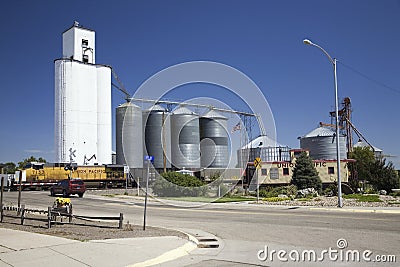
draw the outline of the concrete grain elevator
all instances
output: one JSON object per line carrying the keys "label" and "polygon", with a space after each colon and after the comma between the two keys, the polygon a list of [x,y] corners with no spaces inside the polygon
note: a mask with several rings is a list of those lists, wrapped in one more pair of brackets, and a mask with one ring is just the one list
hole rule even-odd
{"label": "concrete grain elevator", "polygon": [[55,60],[55,148],[56,156],[55,161],[61,163],[76,163],[80,165],[108,164],[112,162],[111,156],[112,144],[111,101],[111,67],[95,63],[95,31],[80,26],[76,21],[73,26],[62,33],[62,58]]}

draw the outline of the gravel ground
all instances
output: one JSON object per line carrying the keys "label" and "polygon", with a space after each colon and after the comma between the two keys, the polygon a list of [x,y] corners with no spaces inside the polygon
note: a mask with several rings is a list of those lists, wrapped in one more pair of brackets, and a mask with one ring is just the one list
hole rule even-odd
{"label": "gravel ground", "polygon": [[[48,229],[46,221],[29,220],[29,218],[33,218],[47,220],[47,214],[30,213],[26,213],[26,218],[23,225],[20,224],[20,218],[3,217],[3,223],[0,223],[0,227],[17,230],[37,233],[56,236],[80,241],[112,239],[146,237],[169,236],[176,236],[185,239],[189,239],[186,235],[178,231],[167,229],[146,226],[146,230],[144,231],[142,226],[129,224],[129,222],[123,224],[123,229],[118,229],[118,222],[110,223],[109,221],[87,220],[73,218],[71,224],[63,224],[59,223]],[[4,211],[4,215],[10,215],[15,216],[17,212],[15,211]],[[62,220],[59,216],[57,220],[59,222],[68,222],[68,218],[64,217]]]}
{"label": "gravel ground", "polygon": [[[276,202],[271,202],[263,201],[263,203],[271,205],[277,205],[300,206],[305,206],[328,207],[336,207],[338,202],[338,197],[329,197],[321,196],[307,201],[303,201],[295,199],[296,200],[291,200]],[[383,202],[359,202],[355,199],[343,199],[343,206],[346,207],[400,207],[400,197],[384,196],[380,196],[380,200]]]}
{"label": "gravel ground", "polygon": [[[122,238],[152,237],[163,236],[177,236],[184,239],[188,239],[186,235],[177,231],[152,227],[147,227],[144,232],[142,226],[124,224],[123,229],[118,229],[118,227],[105,223],[80,221],[76,219],[74,219],[72,224],[60,224],[53,226],[49,229],[47,227],[47,223],[28,220],[25,221],[24,225],[20,225],[20,219],[8,218],[4,218],[2,223],[0,223],[0,227],[17,230],[37,233],[56,236],[70,239],[83,241],[92,240],[117,239]],[[46,218],[44,215],[42,218]]]}
{"label": "gravel ground", "polygon": [[[262,201],[261,203],[272,205],[304,206],[329,207],[337,207],[337,197],[333,197],[319,196],[309,201],[297,200],[299,199],[276,202],[272,202]],[[400,197],[394,197],[386,195],[378,196],[382,202],[359,202],[355,199],[343,199],[343,205],[346,207],[400,207]],[[105,190],[88,190],[87,194],[107,196],[124,196],[125,189],[109,189]],[[127,191],[128,195],[133,196],[137,196],[137,189],[128,189]],[[141,190],[140,194],[143,196],[144,194]]]}

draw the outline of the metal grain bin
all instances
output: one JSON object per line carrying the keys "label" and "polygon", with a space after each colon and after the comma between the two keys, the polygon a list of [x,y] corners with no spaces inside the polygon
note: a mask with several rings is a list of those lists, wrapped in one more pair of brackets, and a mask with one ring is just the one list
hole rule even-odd
{"label": "metal grain bin", "polygon": [[154,157],[154,161],[153,164],[156,169],[171,168],[171,134],[170,119],[169,114],[161,105],[155,105],[148,110],[143,111],[144,137],[144,154],[149,155]]}
{"label": "metal grain bin", "polygon": [[201,168],[225,168],[228,166],[229,160],[228,135],[227,130],[227,118],[212,110],[209,111],[199,119],[200,131],[200,140],[201,162]]}
{"label": "metal grain bin", "polygon": [[142,119],[142,113],[141,108],[131,103],[125,103],[116,108],[116,164],[127,164],[131,168],[143,168],[143,142]]}
{"label": "metal grain bin", "polygon": [[190,169],[200,169],[200,147],[199,124],[199,116],[195,113],[184,107],[180,107],[173,112],[171,116],[171,151],[172,165],[179,169],[185,168]]}
{"label": "metal grain bin", "polygon": [[[300,148],[309,150],[310,157],[316,160],[331,160],[337,158],[336,151],[336,142],[335,138],[336,134],[332,129],[325,127],[320,127],[315,129],[309,133],[300,138]],[[340,155],[340,159],[347,159],[346,146],[346,139],[344,135],[340,135],[339,140]]]}

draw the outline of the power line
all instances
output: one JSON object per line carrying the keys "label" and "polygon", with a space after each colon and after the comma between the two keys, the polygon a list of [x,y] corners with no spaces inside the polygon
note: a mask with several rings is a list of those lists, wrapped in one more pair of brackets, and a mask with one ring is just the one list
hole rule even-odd
{"label": "power line", "polygon": [[354,68],[348,65],[347,65],[340,61],[336,61],[345,67],[356,73],[361,76],[370,81],[376,84],[392,91],[396,93],[400,94],[400,90],[387,85],[379,81],[372,78],[367,75],[362,73]]}

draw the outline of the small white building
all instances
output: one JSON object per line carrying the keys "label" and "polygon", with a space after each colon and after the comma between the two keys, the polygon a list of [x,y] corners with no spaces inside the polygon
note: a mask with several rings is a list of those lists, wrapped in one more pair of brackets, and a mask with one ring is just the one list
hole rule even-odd
{"label": "small white building", "polygon": [[63,163],[73,162],[82,165],[107,164],[112,163],[111,153],[112,147],[111,97],[111,67],[95,63],[95,31],[81,27],[76,21],[73,26],[63,32],[62,37],[62,58],[55,60],[55,140],[56,162]]}

